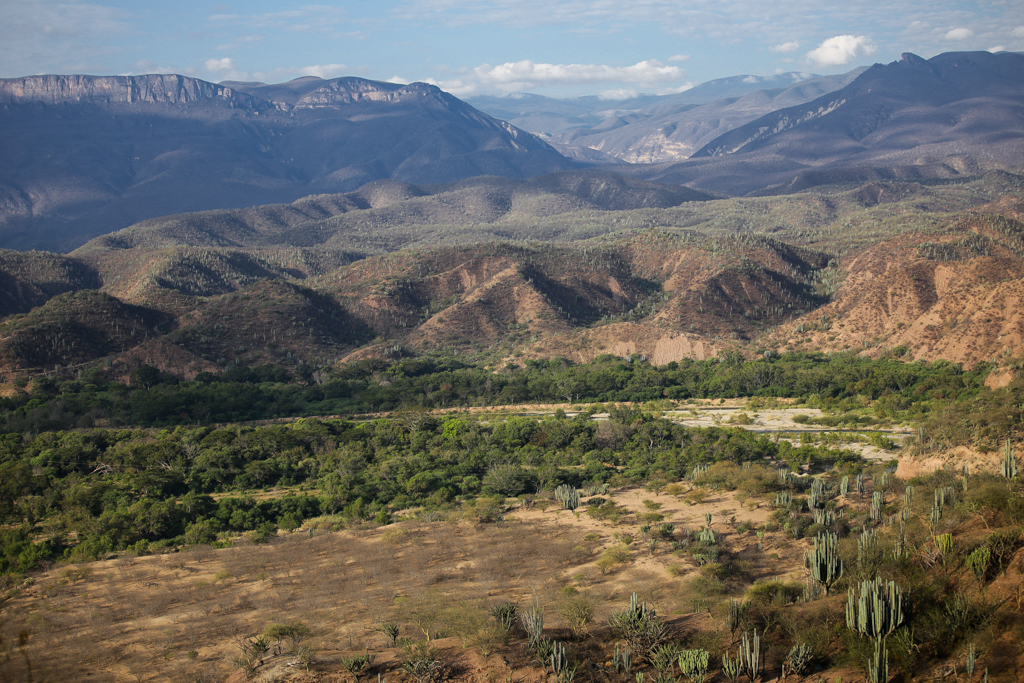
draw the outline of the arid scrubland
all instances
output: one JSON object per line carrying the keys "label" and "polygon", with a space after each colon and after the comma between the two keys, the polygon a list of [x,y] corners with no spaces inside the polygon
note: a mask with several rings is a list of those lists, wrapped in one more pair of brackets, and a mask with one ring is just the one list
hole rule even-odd
{"label": "arid scrubland", "polygon": [[[879,465],[860,477],[854,469],[812,478],[761,465],[717,464],[658,490],[586,490],[575,512],[548,498],[478,499],[447,510],[421,513],[382,527],[369,523],[335,531],[339,518],[307,519],[304,529],[257,544],[240,539],[230,547],[196,546],[165,554],[56,566],[7,591],[0,618],[3,647],[0,672],[4,681],[108,680],[113,681],[327,680],[470,681],[547,681],[573,681],[678,681],[688,671],[697,682],[705,658],[707,680],[731,680],[729,665],[757,635],[759,669],[736,673],[741,679],[868,679],[874,641],[847,626],[847,596],[869,580],[895,581],[902,605],[885,640],[889,676],[923,679],[974,670],[968,680],[1016,680],[1024,631],[1020,484],[997,475],[942,472],[903,482]],[[832,540],[837,551],[833,566],[812,572],[815,546]],[[641,635],[622,626],[628,616],[641,618]]]}

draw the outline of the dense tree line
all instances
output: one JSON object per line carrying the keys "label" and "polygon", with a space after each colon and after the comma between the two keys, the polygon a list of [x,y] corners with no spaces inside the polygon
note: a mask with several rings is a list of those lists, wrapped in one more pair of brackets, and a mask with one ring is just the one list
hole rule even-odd
{"label": "dense tree line", "polygon": [[[153,544],[212,542],[219,532],[298,527],[303,520],[322,514],[340,514],[347,518],[387,520],[391,512],[414,506],[446,506],[457,499],[488,495],[513,496],[551,490],[559,484],[584,485],[676,480],[686,477],[695,465],[726,461],[740,463],[775,458],[796,466],[823,461],[829,464],[856,458],[851,453],[795,446],[736,428],[689,429],[632,408],[613,408],[609,421],[593,421],[589,412],[570,419],[561,415],[544,419],[512,417],[487,423],[460,416],[437,418],[423,413],[356,424],[350,421],[306,419],[294,423],[246,427],[179,427],[172,429],[99,429],[46,432],[31,438],[9,433],[0,440],[0,523],[42,531],[51,540],[46,547],[26,546],[20,530],[4,540],[4,571],[14,571],[65,550],[68,556],[84,559],[127,548],[145,550]],[[318,490],[318,495],[296,494],[260,501],[245,493],[279,485]]]}
{"label": "dense tree line", "polygon": [[872,401],[879,414],[922,413],[947,402],[970,398],[982,391],[989,366],[982,364],[969,371],[946,361],[908,363],[893,359],[871,360],[848,354],[790,354],[745,361],[737,352],[706,361],[687,360],[654,367],[641,357],[602,356],[587,364],[575,364],[563,359],[526,361],[499,368],[468,363],[454,358],[409,358],[396,361],[367,360],[328,370],[315,370],[309,365],[287,368],[282,366],[236,367],[220,375],[205,373],[186,383],[146,365],[135,371],[127,384],[106,379],[99,370],[70,382],[39,377],[26,391],[0,401],[1,429],[19,432],[94,426],[98,424],[160,426],[232,422],[281,417],[346,414],[394,410],[406,407],[428,408],[519,404],[531,402],[632,402],[671,399],[755,397],[804,397],[809,405],[826,408],[859,405],[858,399]]}

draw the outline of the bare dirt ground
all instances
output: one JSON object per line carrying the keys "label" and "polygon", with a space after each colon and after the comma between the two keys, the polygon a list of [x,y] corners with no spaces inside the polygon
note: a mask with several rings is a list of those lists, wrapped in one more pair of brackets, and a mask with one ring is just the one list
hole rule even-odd
{"label": "bare dirt ground", "polygon": [[[631,512],[615,525],[561,509],[513,508],[497,526],[455,519],[431,522],[409,520],[385,527],[327,533],[281,535],[269,545],[244,544],[220,550],[201,547],[167,555],[121,558],[81,565],[56,567],[44,573],[3,606],[0,628],[5,643],[17,642],[18,631],[26,627],[35,680],[106,680],[113,681],[222,680],[234,671],[239,639],[260,633],[269,624],[299,620],[311,627],[318,650],[312,671],[337,671],[340,657],[370,650],[381,652],[375,667],[394,676],[401,650],[387,647],[374,625],[390,617],[401,623],[403,637],[423,637],[403,613],[404,605],[435,602],[438,612],[462,604],[469,613],[506,600],[524,607],[536,601],[546,607],[546,628],[552,637],[568,638],[568,628],[558,609],[569,594],[587,595],[594,603],[594,630],[605,629],[611,611],[622,609],[634,591],[657,607],[679,633],[719,623],[719,617],[708,614],[689,585],[701,573],[689,558],[674,554],[666,542],[651,550],[640,534],[637,514],[649,512],[644,500],[659,504],[665,522],[692,528],[703,527],[705,512],[732,557],[749,563],[742,585],[761,579],[801,579],[805,541],[795,541],[776,531],[759,540],[752,529],[736,530],[743,523],[763,526],[770,512],[764,500],[741,505],[732,493],[713,493],[701,504],[691,506],[672,496],[631,488],[610,497]],[[492,680],[515,671],[515,680],[544,681],[547,676],[537,662],[523,661],[505,645],[486,657],[454,636],[436,642],[465,670],[456,680]],[[620,544],[624,536],[632,536],[626,561],[605,573],[595,564],[604,548]],[[261,670],[261,680],[277,680],[298,670],[278,657]],[[28,680],[16,660],[0,666],[0,680]],[[318,674],[313,680],[343,680]],[[591,653],[603,663],[608,653]]]}

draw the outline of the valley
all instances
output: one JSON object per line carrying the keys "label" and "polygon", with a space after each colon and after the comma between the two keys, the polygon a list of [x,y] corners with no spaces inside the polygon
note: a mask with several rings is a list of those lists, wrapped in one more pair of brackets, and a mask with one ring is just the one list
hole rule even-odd
{"label": "valley", "polygon": [[674,94],[555,100],[533,95],[458,99],[435,85],[304,75],[284,83],[177,76],[27,76],[0,83],[0,485],[0,681],[331,681],[609,683],[723,683],[800,680],[1015,682],[1023,665],[1024,467],[1024,168],[1021,161],[1024,55],[1001,50],[916,56],[827,76],[798,72],[718,79]]}

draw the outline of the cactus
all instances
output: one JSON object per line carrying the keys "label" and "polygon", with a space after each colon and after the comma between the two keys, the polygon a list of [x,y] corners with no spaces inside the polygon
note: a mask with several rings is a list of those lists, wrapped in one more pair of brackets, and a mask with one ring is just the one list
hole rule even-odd
{"label": "cactus", "polygon": [[707,527],[706,527],[699,530],[696,534],[696,540],[703,545],[712,545],[716,543],[716,536],[713,530]]}
{"label": "cactus", "polygon": [[883,640],[903,622],[902,599],[902,592],[897,583],[876,578],[862,582],[848,593],[846,612],[846,621],[848,628],[879,641]]}
{"label": "cactus", "polygon": [[340,662],[343,668],[354,676],[358,680],[359,674],[366,668],[371,667],[376,657],[376,653],[370,653],[368,652],[361,655],[350,657],[341,657]]}
{"label": "cactus", "polygon": [[865,492],[865,474],[858,474],[855,479],[855,488],[857,493],[864,494]]}
{"label": "cactus", "polygon": [[909,508],[913,500],[914,494],[914,489],[913,485],[906,485],[904,493],[904,505]]}
{"label": "cactus", "polygon": [[983,583],[985,575],[988,569],[991,557],[991,552],[989,548],[983,547],[979,547],[972,552],[967,558],[966,563],[968,568],[975,577],[978,582],[980,587]]}
{"label": "cactus", "polygon": [[679,653],[678,658],[678,666],[682,673],[693,683],[702,683],[706,680],[710,657],[710,653],[702,649],[697,649],[693,650],[684,650]]}
{"label": "cactus", "polygon": [[813,649],[804,643],[798,643],[791,648],[787,657],[787,660],[793,672],[798,675],[802,675],[806,673],[814,656]]}
{"label": "cactus", "polygon": [[791,491],[783,491],[776,494],[776,505],[779,507],[785,507],[787,508],[791,506],[793,502],[793,496]]}
{"label": "cactus", "polygon": [[708,471],[710,465],[704,464],[698,464],[693,467],[690,473],[690,479],[694,480],[704,473]]}
{"label": "cactus", "polygon": [[827,527],[834,525],[836,519],[836,515],[835,511],[829,510],[822,510],[814,509],[812,512],[814,523]]}
{"label": "cactus", "polygon": [[722,654],[722,672],[727,679],[734,682],[738,679],[742,672],[740,667],[739,656],[735,659],[730,658],[727,652]]}
{"label": "cactus", "polygon": [[708,512],[704,514],[704,518],[706,527],[709,528],[712,526],[712,513]]}
{"label": "cactus", "polygon": [[742,638],[741,644],[738,650],[737,655],[741,669],[748,677],[752,681],[760,676],[763,664],[760,638],[755,628],[752,639],[745,631]]}
{"label": "cactus", "polygon": [[489,613],[498,623],[501,628],[505,633],[509,633],[515,625],[519,615],[518,606],[512,602],[503,602],[489,609]]}
{"label": "cactus", "polygon": [[941,520],[943,513],[942,508],[936,505],[930,511],[929,519],[933,527]]}
{"label": "cactus", "polygon": [[564,644],[559,642],[555,642],[549,660],[552,671],[556,674],[560,674],[568,668],[568,662]]}
{"label": "cactus", "polygon": [[872,500],[870,508],[870,518],[874,521],[880,521],[882,517],[882,513],[884,500],[883,495],[881,491],[875,491],[872,495]]}
{"label": "cactus", "polygon": [[858,539],[858,567],[863,569],[865,565],[876,553],[878,546],[877,536],[874,530],[866,528]]}
{"label": "cactus", "polygon": [[750,603],[745,601],[738,601],[730,597],[729,604],[729,611],[727,617],[727,625],[733,635],[734,635],[737,629],[748,620],[750,611]]}
{"label": "cactus", "polygon": [[627,610],[613,614],[610,620],[613,630],[625,640],[632,652],[641,657],[646,657],[651,650],[666,639],[668,634],[667,627],[662,620],[657,617],[655,611],[639,600],[635,591],[631,597],[630,606]]}
{"label": "cactus", "polygon": [[807,502],[808,508],[812,511],[822,506],[823,502],[820,498],[819,494],[812,490],[808,493],[807,498]]}
{"label": "cactus", "polygon": [[1015,479],[1018,475],[1018,464],[1012,447],[1009,438],[1004,442],[1003,453],[1003,458],[1001,466],[1002,475],[1007,479]]}
{"label": "cactus", "polygon": [[613,657],[613,667],[616,672],[622,674],[626,674],[632,672],[632,653],[627,645],[621,652],[617,644]]}
{"label": "cactus", "polygon": [[560,485],[555,489],[554,494],[555,499],[562,503],[563,509],[567,509],[573,511],[577,509],[581,503],[581,499],[580,492],[576,488],[564,485]]}
{"label": "cactus", "polygon": [[805,553],[805,565],[810,571],[812,578],[824,588],[826,596],[831,588],[843,575],[843,562],[839,555],[837,534],[831,533],[826,533],[815,538],[813,548]]}
{"label": "cactus", "polygon": [[840,482],[840,495],[844,497],[848,496],[849,492],[850,484],[850,478],[848,475],[844,475]]}
{"label": "cactus", "polygon": [[876,641],[873,657],[868,659],[868,679],[869,683],[887,683],[888,679],[888,653],[884,641]]}
{"label": "cactus", "polygon": [[543,639],[544,612],[538,603],[536,603],[521,614],[521,618],[524,629],[527,635],[530,646],[536,651],[539,642]]}
{"label": "cactus", "polygon": [[945,534],[941,534],[935,537],[936,546],[944,556],[949,553],[955,548],[955,540],[952,534],[946,533]]}

